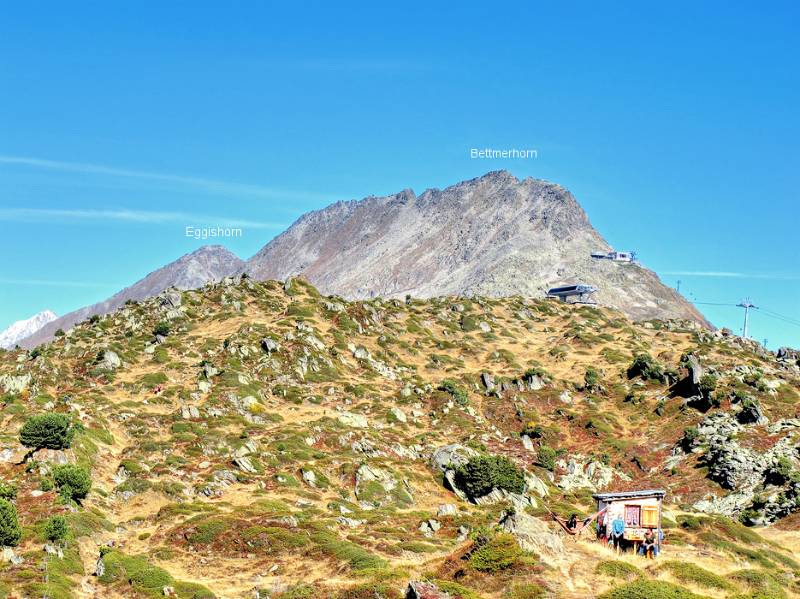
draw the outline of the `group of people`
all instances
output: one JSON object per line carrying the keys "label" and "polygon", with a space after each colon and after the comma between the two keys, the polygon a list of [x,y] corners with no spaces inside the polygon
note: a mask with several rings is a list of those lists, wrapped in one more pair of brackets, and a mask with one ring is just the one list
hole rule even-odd
{"label": "group of people", "polygon": [[[625,552],[629,546],[629,542],[624,537],[626,524],[622,516],[618,516],[609,523],[604,512],[597,519],[596,524],[597,538],[599,542],[613,547],[616,552]],[[638,554],[650,558],[654,558],[658,555],[661,542],[664,538],[663,531],[659,530],[647,529],[645,533],[644,538],[638,548]]]}

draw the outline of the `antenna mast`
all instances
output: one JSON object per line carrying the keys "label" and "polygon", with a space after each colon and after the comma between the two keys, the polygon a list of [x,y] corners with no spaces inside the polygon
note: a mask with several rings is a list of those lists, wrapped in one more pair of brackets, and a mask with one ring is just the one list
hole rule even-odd
{"label": "antenna mast", "polygon": [[742,307],[745,309],[745,313],[743,331],[743,338],[748,338],[749,312],[750,308],[757,309],[759,307],[755,306],[748,298],[737,304],[738,307]]}

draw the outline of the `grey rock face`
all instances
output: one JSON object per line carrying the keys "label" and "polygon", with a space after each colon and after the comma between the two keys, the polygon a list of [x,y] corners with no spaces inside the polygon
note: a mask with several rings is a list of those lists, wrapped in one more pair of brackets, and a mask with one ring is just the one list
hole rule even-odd
{"label": "grey rock face", "polygon": [[590,258],[591,251],[611,251],[609,244],[595,230],[575,198],[560,185],[530,178],[521,181],[506,171],[499,171],[440,190],[432,188],[417,197],[411,189],[386,197],[369,197],[360,201],[341,202],[303,216],[249,260],[244,270],[256,279],[285,279],[303,273],[324,295],[334,294],[349,298],[462,295],[542,297],[550,286],[581,281],[599,287],[598,302],[620,309],[635,319],[682,318],[707,324],[700,314],[676,292],[662,284],[654,273],[637,264],[622,264]]}
{"label": "grey rock face", "polygon": [[119,357],[116,353],[110,350],[105,350],[103,353],[102,358],[98,365],[102,368],[110,370],[114,370],[122,365],[121,359]]}
{"label": "grey rock face", "polygon": [[517,511],[513,513],[507,513],[501,518],[500,527],[513,535],[522,549],[542,554],[558,555],[564,552],[562,537],[554,532],[542,521],[521,511]]}
{"label": "grey rock face", "polygon": [[476,451],[468,447],[458,444],[451,444],[435,449],[431,457],[431,464],[442,472],[444,476],[445,487],[451,490],[462,500],[467,501],[468,499],[465,493],[459,489],[455,482],[455,470],[460,466],[467,463],[470,458],[478,454]]}

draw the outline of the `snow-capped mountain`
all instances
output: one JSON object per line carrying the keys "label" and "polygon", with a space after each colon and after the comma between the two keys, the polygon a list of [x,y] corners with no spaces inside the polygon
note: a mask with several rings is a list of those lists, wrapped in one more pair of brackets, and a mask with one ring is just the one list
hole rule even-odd
{"label": "snow-capped mountain", "polygon": [[44,326],[58,318],[56,314],[49,310],[44,310],[27,319],[15,322],[0,333],[0,348],[11,349],[21,340],[31,335],[39,330]]}

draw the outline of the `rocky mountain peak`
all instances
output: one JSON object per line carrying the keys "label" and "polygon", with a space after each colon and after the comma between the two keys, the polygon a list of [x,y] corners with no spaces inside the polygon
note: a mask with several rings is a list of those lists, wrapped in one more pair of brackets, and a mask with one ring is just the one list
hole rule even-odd
{"label": "rocky mountain peak", "polygon": [[440,189],[428,189],[418,197],[410,190],[383,197],[370,196],[362,200],[336,204],[305,215],[246,262],[245,270],[257,279],[281,279],[302,274],[323,291],[351,298],[414,296],[470,295],[543,297],[549,287],[581,281],[600,288],[597,298],[602,304],[620,309],[635,319],[682,318],[706,324],[701,314],[679,295],[661,283],[655,273],[637,264],[621,264],[591,259],[591,252],[613,249],[592,226],[584,210],[569,191],[556,183],[530,178],[520,180],[508,171],[496,171]]}
{"label": "rocky mountain peak", "polygon": [[57,319],[57,315],[53,312],[49,310],[44,310],[27,319],[18,321],[13,323],[7,328],[0,333],[0,348],[12,348],[21,340],[39,330],[48,323]]}

